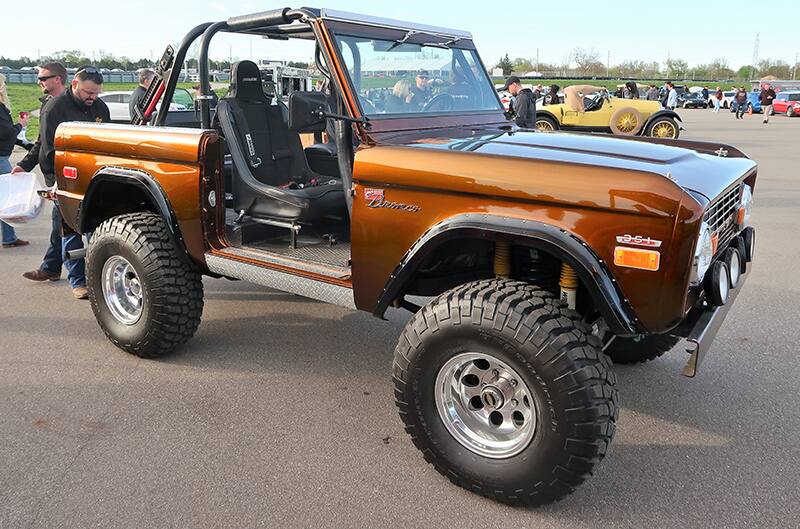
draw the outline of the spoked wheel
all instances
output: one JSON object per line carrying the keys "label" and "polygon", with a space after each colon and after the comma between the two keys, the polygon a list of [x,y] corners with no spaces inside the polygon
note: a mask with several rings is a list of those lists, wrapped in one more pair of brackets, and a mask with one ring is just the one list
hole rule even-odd
{"label": "spoked wheel", "polygon": [[612,438],[618,411],[616,382],[609,359],[599,351],[599,341],[589,334],[577,315],[551,294],[535,286],[512,280],[497,279],[474,282],[452,289],[422,308],[406,325],[395,352],[393,371],[396,403],[407,431],[428,462],[455,484],[482,495],[515,505],[542,505],[565,497],[587,478],[602,459]]}
{"label": "spoked wheel", "polygon": [[675,139],[679,137],[679,127],[677,123],[673,118],[667,117],[663,117],[655,120],[649,124],[645,132],[646,136]]}
{"label": "spoked wheel", "polygon": [[644,122],[641,112],[634,108],[622,108],[614,113],[611,118],[610,127],[613,133],[623,135],[636,135],[642,129]]}
{"label": "spoked wheel", "polygon": [[558,126],[555,120],[548,116],[541,116],[536,118],[535,126],[538,131],[545,132],[552,132],[558,130]]}

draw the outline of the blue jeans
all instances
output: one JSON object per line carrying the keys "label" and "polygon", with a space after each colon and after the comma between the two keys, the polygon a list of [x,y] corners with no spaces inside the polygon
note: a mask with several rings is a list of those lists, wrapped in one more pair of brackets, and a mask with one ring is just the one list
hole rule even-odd
{"label": "blue jeans", "polygon": [[83,258],[68,260],[64,259],[65,252],[83,248],[83,241],[81,236],[76,234],[62,235],[61,231],[62,225],[62,219],[59,208],[54,204],[52,211],[52,224],[49,245],[40,269],[52,275],[60,275],[62,266],[66,267],[71,288],[84,287],[86,283],[85,272],[85,262]]}
{"label": "blue jeans", "polygon": [[[2,244],[9,244],[14,243],[17,239],[15,231],[13,227],[4,222],[0,221],[0,227],[2,230]],[[6,174],[11,172],[12,168],[8,156],[0,156],[0,174]]]}

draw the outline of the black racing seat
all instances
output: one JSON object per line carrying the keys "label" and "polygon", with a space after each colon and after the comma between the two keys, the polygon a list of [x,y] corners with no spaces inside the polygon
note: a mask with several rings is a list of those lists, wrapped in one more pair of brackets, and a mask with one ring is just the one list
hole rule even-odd
{"label": "black racing seat", "polygon": [[273,105],[270,97],[264,93],[260,71],[253,61],[241,61],[233,64],[231,92],[218,103],[217,116],[230,152],[233,166],[233,206],[236,211],[250,217],[292,223],[311,223],[318,220],[343,220],[348,216],[341,180],[316,173],[309,168],[299,136],[288,128],[288,111],[284,105]]}

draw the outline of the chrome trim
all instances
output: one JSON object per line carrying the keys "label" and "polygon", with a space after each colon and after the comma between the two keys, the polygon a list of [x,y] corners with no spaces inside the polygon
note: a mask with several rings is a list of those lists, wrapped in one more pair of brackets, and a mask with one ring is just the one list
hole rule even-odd
{"label": "chrome trim", "polygon": [[704,214],[703,221],[707,223],[710,229],[712,234],[716,233],[718,237],[718,243],[716,255],[722,250],[724,250],[737,233],[736,213],[741,203],[741,198],[743,190],[743,185],[741,182],[724,192],[708,206]]}
{"label": "chrome trim", "polygon": [[301,296],[356,310],[352,289],[278,271],[208,253],[204,257],[209,270],[215,274],[238,279],[281,291],[293,293]]}
{"label": "chrome trim", "polygon": [[339,22],[347,22],[376,27],[403,30],[416,30],[435,35],[447,37],[458,37],[472,40],[472,34],[466,31],[409,22],[342,11],[325,9],[321,9],[319,18]]}
{"label": "chrome trim", "polygon": [[682,371],[683,375],[690,378],[696,376],[699,367],[715,338],[727,315],[746,281],[749,276],[749,270],[741,275],[737,287],[730,290],[727,301],[724,305],[703,311],[692,327],[686,339],[690,347],[685,350],[691,355]]}

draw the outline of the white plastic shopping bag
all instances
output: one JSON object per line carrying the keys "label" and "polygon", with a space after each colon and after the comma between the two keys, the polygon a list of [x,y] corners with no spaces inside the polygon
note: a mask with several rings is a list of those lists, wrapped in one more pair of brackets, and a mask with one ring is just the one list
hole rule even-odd
{"label": "white plastic shopping bag", "polygon": [[43,204],[43,200],[36,191],[41,186],[35,174],[22,172],[20,173],[0,175],[0,220],[14,226],[27,223],[35,219],[41,211]]}

